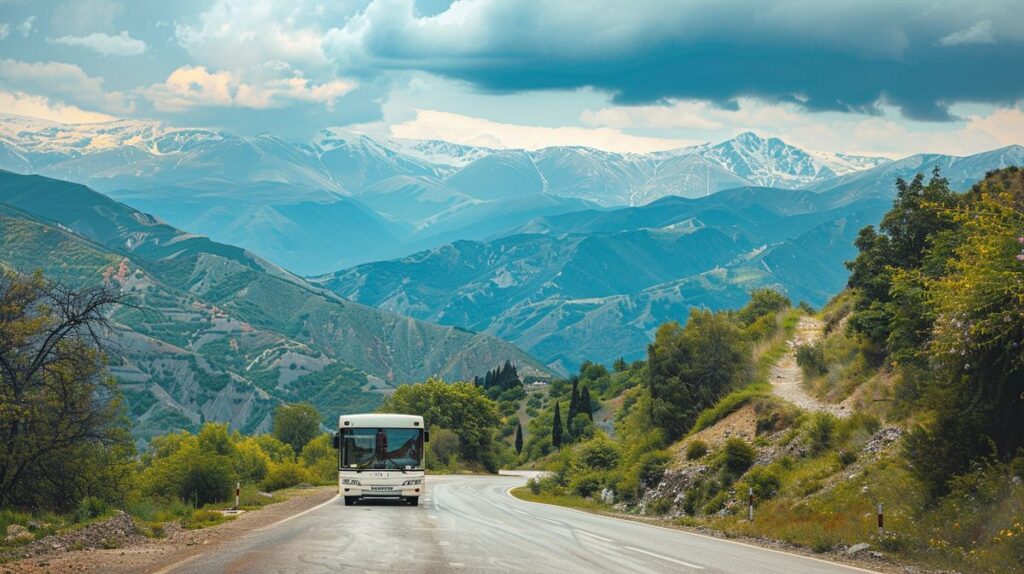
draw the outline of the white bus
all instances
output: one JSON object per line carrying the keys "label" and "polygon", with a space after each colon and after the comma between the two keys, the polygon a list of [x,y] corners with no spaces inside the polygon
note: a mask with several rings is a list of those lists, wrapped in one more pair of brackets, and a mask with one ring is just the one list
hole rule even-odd
{"label": "white bus", "polygon": [[424,447],[429,435],[421,416],[390,414],[357,414],[340,416],[338,430],[334,437],[334,445],[339,451],[339,493],[344,497],[345,505],[351,505],[364,498],[389,498],[402,500],[414,506],[418,505],[419,498],[425,491]]}

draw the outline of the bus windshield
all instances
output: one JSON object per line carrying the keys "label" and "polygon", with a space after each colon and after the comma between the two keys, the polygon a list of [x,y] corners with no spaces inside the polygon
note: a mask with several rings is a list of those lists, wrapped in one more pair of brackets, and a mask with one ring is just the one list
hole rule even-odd
{"label": "bus windshield", "polygon": [[421,470],[423,466],[423,430],[415,428],[350,428],[341,430],[340,467],[346,469],[376,469]]}

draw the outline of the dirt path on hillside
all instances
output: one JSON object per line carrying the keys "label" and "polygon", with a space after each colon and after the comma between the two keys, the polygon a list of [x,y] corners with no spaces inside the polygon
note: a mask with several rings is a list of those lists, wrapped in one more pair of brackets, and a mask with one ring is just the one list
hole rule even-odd
{"label": "dirt path on hillside", "polygon": [[850,410],[843,405],[825,403],[811,396],[803,387],[803,373],[796,360],[796,350],[799,345],[813,344],[822,338],[824,326],[821,321],[812,317],[805,316],[800,318],[793,338],[788,341],[788,349],[785,355],[772,366],[769,376],[773,391],[779,397],[790,402],[803,409],[818,412],[827,412],[840,417],[849,416]]}

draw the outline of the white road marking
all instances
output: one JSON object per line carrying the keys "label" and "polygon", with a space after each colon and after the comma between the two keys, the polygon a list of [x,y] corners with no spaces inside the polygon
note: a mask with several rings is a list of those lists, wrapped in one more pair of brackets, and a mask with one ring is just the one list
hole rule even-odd
{"label": "white road marking", "polygon": [[624,548],[629,550],[647,555],[678,564],[687,567],[700,570],[705,569],[701,566],[658,554],[634,547],[630,546],[624,546]]}
{"label": "white road marking", "polygon": [[586,531],[580,530],[575,530],[575,532],[579,534],[606,542],[615,542],[611,539],[607,538]]}
{"label": "white road marking", "polygon": [[513,495],[511,491],[518,487],[513,486],[506,489],[505,493],[507,497],[524,505],[537,504],[565,511],[577,513],[592,517],[599,516],[613,520],[660,529],[682,535],[701,538],[722,543],[738,545],[760,551],[773,553],[795,558],[819,562],[835,568],[844,568],[851,571],[869,574],[881,574],[877,571],[870,570],[851,565],[793,553],[734,540],[719,538],[681,529],[641,522],[611,515],[604,515],[544,502],[530,502],[520,499]]}
{"label": "white road marking", "polygon": [[534,516],[534,518],[540,520],[554,524],[559,525],[563,525],[563,523],[558,521],[552,520],[545,518],[537,516]]}
{"label": "white road marking", "polygon": [[285,518],[267,526],[257,529],[256,532],[273,528],[287,522],[311,512],[315,511],[325,506],[335,503],[340,498],[340,494],[325,502],[301,512]]}

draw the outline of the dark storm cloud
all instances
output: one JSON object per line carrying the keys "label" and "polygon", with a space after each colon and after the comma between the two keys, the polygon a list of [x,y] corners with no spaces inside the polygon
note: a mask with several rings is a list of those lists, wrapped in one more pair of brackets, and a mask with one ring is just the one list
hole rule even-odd
{"label": "dark storm cloud", "polygon": [[569,3],[462,0],[434,17],[422,17],[410,0],[375,0],[363,11],[326,35],[323,47],[342,69],[370,76],[384,69],[420,70],[470,82],[485,91],[504,92],[591,87],[610,92],[618,104],[645,104],[674,99],[702,99],[728,106],[738,97],[797,102],[811,110],[874,112],[880,102],[895,105],[910,119],[949,120],[948,106],[959,101],[1008,105],[1024,98],[1024,27],[1020,26],[1024,0],[979,2],[767,1],[618,2],[579,0]]}

